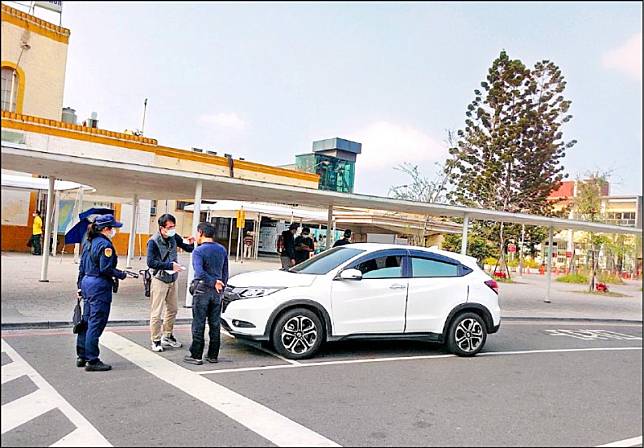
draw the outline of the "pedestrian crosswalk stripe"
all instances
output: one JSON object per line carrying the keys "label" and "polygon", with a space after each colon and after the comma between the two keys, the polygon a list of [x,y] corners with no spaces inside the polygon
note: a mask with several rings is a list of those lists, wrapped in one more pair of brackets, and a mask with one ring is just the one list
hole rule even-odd
{"label": "pedestrian crosswalk stripe", "polygon": [[272,410],[213,381],[209,380],[162,357],[118,334],[108,331],[101,338],[101,344],[115,353],[169,384],[203,402],[278,446],[303,446],[318,447],[339,446],[338,444]]}
{"label": "pedestrian crosswalk stripe", "polygon": [[37,386],[38,390],[1,406],[1,432],[4,434],[19,426],[28,422],[53,409],[58,409],[76,426],[75,430],[56,442],[51,446],[84,446],[107,447],[112,446],[88,420],[84,417],[68,402],[2,338],[1,348],[13,362],[2,366],[2,385],[25,374]]}
{"label": "pedestrian crosswalk stripe", "polygon": [[1,427],[1,432],[3,434],[57,407],[42,390],[38,390],[8,403],[2,406]]}

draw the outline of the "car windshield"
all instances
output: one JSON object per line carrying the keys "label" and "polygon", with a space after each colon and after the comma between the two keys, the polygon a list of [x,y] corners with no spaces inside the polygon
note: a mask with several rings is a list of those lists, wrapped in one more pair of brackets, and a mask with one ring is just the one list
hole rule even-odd
{"label": "car windshield", "polygon": [[340,246],[324,252],[308,260],[289,269],[289,272],[298,273],[318,275],[324,275],[350,259],[363,252],[364,250],[352,248],[345,246]]}

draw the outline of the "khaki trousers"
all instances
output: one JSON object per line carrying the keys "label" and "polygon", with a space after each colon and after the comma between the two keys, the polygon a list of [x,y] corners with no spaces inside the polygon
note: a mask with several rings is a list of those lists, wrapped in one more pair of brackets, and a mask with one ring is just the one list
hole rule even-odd
{"label": "khaki trousers", "polygon": [[177,303],[177,291],[176,282],[168,283],[163,282],[155,277],[153,277],[151,283],[151,305],[150,328],[152,341],[160,341],[162,337],[161,315],[163,310],[163,335],[168,336],[172,334],[175,321],[178,310]]}

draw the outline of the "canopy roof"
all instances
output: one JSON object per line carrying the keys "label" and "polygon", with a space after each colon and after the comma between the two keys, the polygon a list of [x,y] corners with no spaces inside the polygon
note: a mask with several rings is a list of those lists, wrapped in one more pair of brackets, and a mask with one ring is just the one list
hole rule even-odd
{"label": "canopy roof", "polygon": [[342,193],[263,182],[189,172],[180,170],[139,165],[123,160],[90,159],[79,156],[57,154],[2,141],[2,168],[29,172],[66,179],[83,184],[92,185],[99,194],[128,198],[138,194],[138,198],[191,200],[194,196],[196,183],[201,179],[203,187],[202,194],[203,199],[253,201],[323,208],[330,206],[395,211],[436,216],[456,217],[532,225],[595,232],[632,234],[641,235],[642,229],[533,215],[503,212],[486,209],[460,207],[443,204],[415,202],[368,195]]}

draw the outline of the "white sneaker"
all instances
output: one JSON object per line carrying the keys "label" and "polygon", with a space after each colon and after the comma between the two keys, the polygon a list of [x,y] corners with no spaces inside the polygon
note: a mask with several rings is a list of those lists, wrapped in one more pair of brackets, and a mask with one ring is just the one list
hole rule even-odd
{"label": "white sneaker", "polygon": [[168,336],[163,336],[161,341],[161,345],[169,347],[178,348],[182,347],[182,344],[176,340],[176,338],[172,335]]}
{"label": "white sneaker", "polygon": [[151,350],[155,352],[163,352],[164,350],[162,346],[161,341],[154,341],[151,345]]}

